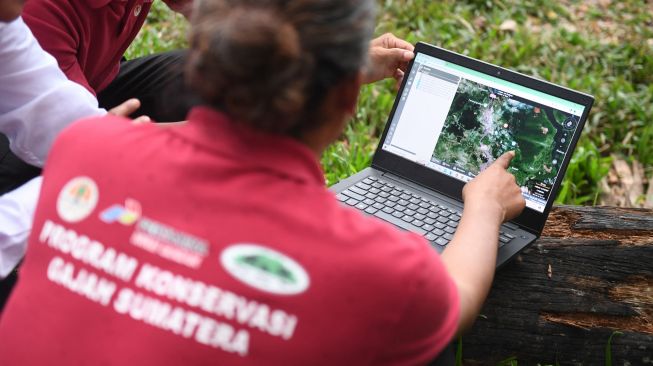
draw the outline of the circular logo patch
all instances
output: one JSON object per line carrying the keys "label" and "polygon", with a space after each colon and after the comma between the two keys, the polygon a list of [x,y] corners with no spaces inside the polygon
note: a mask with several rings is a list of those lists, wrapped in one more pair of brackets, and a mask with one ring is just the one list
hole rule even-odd
{"label": "circular logo patch", "polygon": [[295,295],[303,292],[309,287],[310,281],[308,274],[301,265],[291,258],[275,250],[255,244],[235,244],[222,251],[221,258],[221,263],[227,272],[240,281],[259,290],[280,295]]}
{"label": "circular logo patch", "polygon": [[90,215],[96,206],[99,198],[98,188],[95,182],[90,177],[76,177],[67,183],[62,189],[59,194],[57,202],[57,211],[60,217],[64,220],[72,223],[81,221]]}

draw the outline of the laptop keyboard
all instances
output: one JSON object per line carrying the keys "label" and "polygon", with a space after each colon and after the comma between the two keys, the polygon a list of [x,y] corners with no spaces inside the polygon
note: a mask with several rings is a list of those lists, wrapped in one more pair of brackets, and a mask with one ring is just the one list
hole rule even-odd
{"label": "laptop keyboard", "polygon": [[[461,212],[457,210],[424,198],[406,190],[390,182],[374,177],[368,177],[336,195],[338,200],[348,205],[356,208],[370,215],[376,216],[401,228],[418,234],[424,237],[435,246],[444,247],[451,241],[461,218]],[[515,238],[512,234],[501,231],[499,239],[499,247],[503,246]]]}

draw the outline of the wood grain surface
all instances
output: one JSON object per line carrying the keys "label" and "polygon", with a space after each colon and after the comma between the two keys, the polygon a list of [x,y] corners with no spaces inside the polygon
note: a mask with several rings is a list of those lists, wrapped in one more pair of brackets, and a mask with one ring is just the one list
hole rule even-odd
{"label": "wood grain surface", "polygon": [[641,209],[624,209],[609,207],[593,207],[559,206],[552,210],[542,237],[497,272],[493,287],[480,316],[471,331],[463,336],[463,356],[466,365],[494,365],[513,356],[520,365],[605,365],[605,352],[609,337],[617,330],[611,343],[613,365],[653,365],[653,211]]}

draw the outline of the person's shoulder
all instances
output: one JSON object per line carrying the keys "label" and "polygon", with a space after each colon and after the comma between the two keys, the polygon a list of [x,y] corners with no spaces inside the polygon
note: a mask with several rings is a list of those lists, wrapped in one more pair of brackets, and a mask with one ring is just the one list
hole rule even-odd
{"label": "person's shoulder", "polygon": [[[418,267],[425,257],[425,253],[436,253],[435,249],[431,247],[424,237],[414,233],[402,230],[396,226],[377,217],[362,212],[339,201],[335,193],[326,189],[321,185],[304,185],[292,191],[284,187],[283,196],[274,196],[278,199],[284,201],[292,199],[295,204],[291,207],[282,206],[278,208],[293,217],[297,229],[294,233],[305,238],[331,253],[347,253],[347,263],[356,263],[355,267],[360,268],[364,267],[374,271],[373,267],[381,267],[388,266],[384,273],[395,275],[401,272],[410,277],[412,268]],[[401,262],[401,266],[387,264]],[[427,258],[434,259],[433,255]],[[434,254],[437,261],[437,254]]]}
{"label": "person's shoulder", "polygon": [[125,118],[106,114],[108,115],[83,118],[73,123],[64,129],[57,137],[52,148],[51,154],[62,151],[83,150],[87,152],[95,151],[104,146],[118,143],[119,137],[128,132],[130,128],[134,127],[130,120]]}
{"label": "person's shoulder", "polygon": [[[440,261],[436,252],[423,237],[417,234],[405,231],[379,218],[365,214],[358,210],[350,207],[346,207],[330,196],[330,202],[319,207],[320,225],[322,225],[323,239],[331,243],[336,250],[348,253],[347,262],[357,269],[366,268],[365,273],[370,273],[373,281],[383,280],[388,287],[394,284],[399,288],[402,286],[401,282],[414,277],[418,269],[423,267],[426,262],[435,261],[437,266]],[[333,194],[327,191],[328,196]]]}
{"label": "person's shoulder", "polygon": [[[452,335],[455,330],[458,313],[457,290],[438,253],[425,238],[417,234],[405,231],[387,222],[334,202],[334,212],[322,211],[321,215],[333,236],[326,236],[335,248],[338,261],[338,269],[361,289],[365,289],[366,296],[382,303],[384,311],[391,310],[401,319],[394,325],[397,332],[397,339],[388,339],[386,344],[404,347],[410,347],[426,339],[433,342],[434,347],[423,347],[421,356],[433,356],[432,351],[439,351]],[[388,352],[382,351],[379,357],[386,357]],[[435,340],[439,334],[444,340]],[[428,324],[421,324],[425,319]],[[416,333],[411,336],[411,329]]]}
{"label": "person's shoulder", "polygon": [[21,17],[9,22],[0,22],[0,51],[4,55],[13,56],[12,51],[22,46],[29,37],[30,36],[30,32],[22,17]]}
{"label": "person's shoulder", "polygon": [[42,0],[31,0],[26,1],[22,11],[22,15],[25,19],[27,24],[32,28],[33,24],[37,25],[46,23],[45,20],[57,19],[61,22],[67,20],[71,17],[75,16],[75,12],[71,12],[74,6],[75,1],[64,1]]}
{"label": "person's shoulder", "polygon": [[114,164],[116,157],[137,152],[143,141],[156,141],[155,135],[164,132],[159,128],[147,123],[139,125],[134,125],[133,121],[126,118],[109,115],[102,117],[92,117],[79,120],[71,124],[58,135],[48,155],[44,172],[75,170],[97,172],[110,168],[119,168]]}
{"label": "person's shoulder", "polygon": [[73,123],[62,131],[58,139],[77,138],[84,140],[99,137],[106,137],[108,134],[119,133],[129,129],[132,125],[131,120],[126,118],[109,114],[102,116],[96,116],[83,118]]}
{"label": "person's shoulder", "polygon": [[373,217],[365,217],[365,231],[359,231],[359,239],[364,238],[366,243],[364,265],[356,269],[356,275],[366,277],[367,281],[363,285],[370,296],[376,296],[384,308],[391,309],[395,320],[391,327],[392,331],[381,343],[375,364],[383,365],[396,364],[398,359],[404,360],[406,364],[425,364],[434,359],[452,338],[456,330],[459,313],[459,300],[456,286],[439,254],[426,239],[416,234],[404,231]]}
{"label": "person's shoulder", "polygon": [[418,251],[427,246],[425,239],[415,234],[402,230],[395,226],[379,218],[369,215],[363,213],[357,209],[347,207],[332,199],[333,217],[333,229],[348,242],[357,245],[365,244],[366,245],[377,246],[382,243],[391,243],[391,245],[384,245],[378,249],[382,252],[386,251],[392,253],[397,250],[402,251]]}
{"label": "person's shoulder", "polygon": [[[341,245],[356,250],[349,253],[360,254],[356,260],[370,267],[371,271],[379,273],[375,280],[379,280],[379,276],[385,277],[387,284],[394,284],[401,290],[405,290],[405,285],[409,282],[415,283],[423,280],[425,272],[429,272],[434,279],[448,279],[448,274],[437,251],[425,238],[418,234],[402,230],[395,226],[374,216],[364,214],[356,209],[344,207],[336,201],[337,213],[332,214],[336,219],[329,221],[330,231],[334,233],[337,240],[341,240]],[[391,280],[391,278],[401,279],[399,281]],[[322,213],[328,215],[328,211]]]}
{"label": "person's shoulder", "polygon": [[22,12],[22,16],[25,22],[38,40],[41,46],[47,50],[52,50],[65,49],[66,53],[72,51],[69,47],[78,42],[82,42],[80,37],[89,29],[84,28],[90,25],[100,27],[102,24],[91,24],[96,9],[93,7],[93,3],[98,1],[86,0],[30,0],[25,2]]}

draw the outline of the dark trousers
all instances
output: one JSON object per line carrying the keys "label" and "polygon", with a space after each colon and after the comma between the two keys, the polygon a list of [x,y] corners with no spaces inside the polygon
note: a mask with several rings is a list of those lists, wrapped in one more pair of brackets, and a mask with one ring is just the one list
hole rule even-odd
{"label": "dark trousers", "polygon": [[191,92],[186,88],[183,77],[183,72],[186,50],[178,50],[147,56],[129,61],[123,61],[118,75],[111,84],[98,94],[99,105],[108,110],[120,104],[130,98],[138,98],[142,104],[141,108],[131,116],[136,117],[145,115],[157,122],[177,122],[185,119],[190,108],[197,103]]}
{"label": "dark trousers", "polygon": [[[156,121],[163,122],[170,122],[184,120],[189,109],[197,103],[185,86],[183,78],[183,67],[186,51],[171,51],[122,62],[119,74],[110,85],[98,94],[99,106],[108,110],[131,98],[141,99],[142,107],[134,113],[133,117],[146,115]],[[40,174],[41,170],[24,162],[9,150],[9,142],[5,135],[0,134],[0,195],[15,189]],[[8,278],[0,282],[0,312],[16,280],[16,270]]]}
{"label": "dark trousers", "polygon": [[455,346],[457,341],[452,341],[438,356],[435,360],[431,362],[428,366],[454,366],[455,364],[456,350]]}
{"label": "dark trousers", "polygon": [[9,150],[9,141],[5,135],[0,133],[0,195],[4,194],[18,187],[33,178],[39,175],[41,170],[24,162]]}

